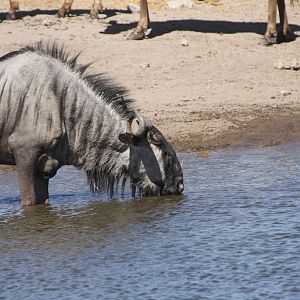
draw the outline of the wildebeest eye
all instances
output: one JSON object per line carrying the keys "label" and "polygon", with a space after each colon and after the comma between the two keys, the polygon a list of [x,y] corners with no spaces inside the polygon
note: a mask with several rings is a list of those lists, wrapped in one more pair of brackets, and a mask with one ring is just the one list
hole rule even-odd
{"label": "wildebeest eye", "polygon": [[160,146],[162,143],[162,141],[160,137],[156,134],[150,131],[149,131],[147,135],[147,138],[148,142],[153,144],[157,146]]}
{"label": "wildebeest eye", "polygon": [[162,150],[162,154],[164,158],[167,158],[168,154],[166,151]]}

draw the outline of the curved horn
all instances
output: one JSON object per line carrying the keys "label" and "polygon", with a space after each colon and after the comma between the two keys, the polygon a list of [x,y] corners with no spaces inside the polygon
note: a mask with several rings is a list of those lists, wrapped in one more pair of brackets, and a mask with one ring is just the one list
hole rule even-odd
{"label": "curved horn", "polygon": [[132,132],[134,136],[141,136],[145,131],[147,127],[147,122],[144,120],[145,119],[138,114],[137,113],[137,118],[135,118],[132,120],[131,127]]}

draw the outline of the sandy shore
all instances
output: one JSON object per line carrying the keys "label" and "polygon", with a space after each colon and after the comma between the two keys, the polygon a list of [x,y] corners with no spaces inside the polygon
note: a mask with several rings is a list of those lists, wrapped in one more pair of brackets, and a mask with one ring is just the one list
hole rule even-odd
{"label": "sandy shore", "polygon": [[[202,2],[193,9],[157,9],[153,3],[150,13],[153,28],[150,38],[143,41],[127,41],[126,38],[138,20],[138,14],[130,14],[118,9],[113,9],[105,12],[100,20],[93,21],[86,17],[91,1],[86,0],[75,3],[76,15],[63,19],[56,19],[54,9],[59,1],[45,2],[41,11],[21,12],[23,18],[14,22],[5,20],[0,23],[0,55],[40,40],[55,40],[62,41],[72,53],[83,50],[80,61],[84,63],[94,60],[93,71],[104,72],[116,82],[125,86],[145,116],[149,117],[179,151],[186,151],[235,146],[258,145],[273,145],[285,142],[300,141],[300,71],[275,69],[274,64],[280,60],[286,63],[300,59],[300,38],[290,43],[264,47],[260,45],[260,40],[265,30],[267,13],[267,1],[247,0],[221,0],[217,7]],[[300,35],[300,5],[293,9],[288,5],[289,20],[295,32]],[[0,3],[0,9],[2,20],[7,3]],[[24,9],[29,10],[31,1],[26,1]],[[119,1],[122,5],[126,6],[125,2]]]}

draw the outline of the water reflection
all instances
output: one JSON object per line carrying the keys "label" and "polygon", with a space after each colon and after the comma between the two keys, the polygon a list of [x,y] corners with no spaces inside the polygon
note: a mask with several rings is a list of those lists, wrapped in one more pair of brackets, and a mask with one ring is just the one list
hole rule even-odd
{"label": "water reflection", "polygon": [[299,299],[300,252],[300,144],[269,148],[217,151],[204,158],[199,158],[192,154],[182,154],[179,159],[183,161],[185,180],[185,195],[136,199],[131,199],[129,190],[123,199],[108,199],[106,195],[91,195],[83,174],[71,168],[64,168],[51,183],[51,205],[20,208],[16,179],[14,173],[0,174],[0,297],[15,299],[52,299],[56,298],[69,299],[229,299]]}
{"label": "water reflection", "polygon": [[1,248],[9,249],[12,241],[16,247],[16,241],[20,240],[18,247],[26,248],[28,243],[32,245],[32,242],[41,243],[41,240],[47,240],[47,247],[51,246],[55,247],[59,244],[70,241],[73,246],[82,247],[88,247],[97,240],[103,240],[107,236],[115,236],[119,234],[123,234],[132,227],[142,223],[154,224],[158,224],[162,218],[164,221],[168,216],[178,213],[180,203],[184,200],[184,196],[168,196],[166,197],[161,197],[137,199],[124,201],[112,201],[90,203],[80,208],[56,208],[50,205],[44,205],[26,208],[22,208],[23,212],[16,215],[4,218],[0,215]]}

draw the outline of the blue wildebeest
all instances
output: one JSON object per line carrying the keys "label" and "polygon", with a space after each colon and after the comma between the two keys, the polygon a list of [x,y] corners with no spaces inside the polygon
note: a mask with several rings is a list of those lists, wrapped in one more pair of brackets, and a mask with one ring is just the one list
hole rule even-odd
{"label": "blue wildebeest", "polygon": [[[295,39],[295,37],[289,26],[286,11],[285,0],[268,0],[268,23],[266,32],[264,36],[264,44],[267,45],[293,40]],[[139,40],[144,39],[148,30],[150,27],[150,21],[149,16],[148,5],[147,0],[140,0],[140,18],[137,26],[129,36],[128,39]],[[59,10],[57,14],[59,17],[63,17],[69,13],[71,9],[72,4],[74,0],[64,0],[63,4]],[[98,18],[98,13],[103,9],[102,0],[94,0],[90,14],[91,18]],[[7,19],[16,19],[16,11],[19,7],[18,0],[10,0],[10,7]],[[280,22],[280,26],[278,34],[276,28],[276,23],[277,5],[279,10]],[[290,0],[292,4],[293,4],[293,0]]]}
{"label": "blue wildebeest", "polygon": [[87,73],[88,65],[77,64],[78,55],[70,57],[63,48],[53,44],[40,43],[7,54],[0,58],[0,164],[16,165],[22,201],[22,205],[34,205],[47,201],[49,178],[53,177],[62,165],[73,165],[85,171],[91,188],[94,192],[105,191],[112,193],[121,180],[123,187],[127,178],[129,178],[135,196],[135,188],[139,189],[142,195],[179,194],[183,191],[183,175],[181,166],[173,149],[159,130],[146,120],[135,110],[131,101],[124,99],[127,93],[124,89],[112,84],[101,75]]}

